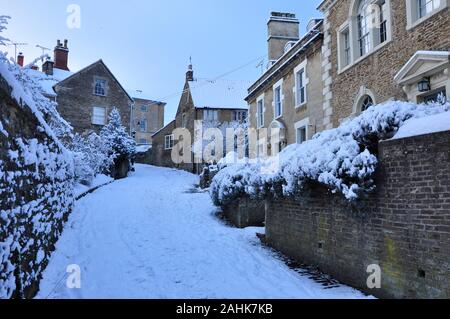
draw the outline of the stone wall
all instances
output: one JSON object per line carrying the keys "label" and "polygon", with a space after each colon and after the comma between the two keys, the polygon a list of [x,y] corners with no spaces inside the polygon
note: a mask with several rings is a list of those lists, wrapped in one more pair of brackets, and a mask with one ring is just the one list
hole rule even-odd
{"label": "stone wall", "polygon": [[360,94],[361,90],[370,90],[374,96],[376,105],[391,98],[406,100],[406,95],[398,84],[394,81],[394,77],[411,57],[419,50],[450,50],[450,16],[448,8],[437,13],[411,29],[407,30],[406,0],[391,0],[392,40],[381,47],[377,50],[342,72],[338,72],[338,44],[337,31],[349,17],[350,5],[355,1],[347,0],[338,0],[327,13],[327,31],[331,37],[331,56],[330,54],[332,87],[333,126],[337,127],[342,119],[349,117],[354,113],[353,102]]}
{"label": "stone wall", "polygon": [[[380,165],[377,175],[377,190],[367,198],[350,205],[341,195],[332,195],[320,186],[314,184],[302,200],[285,200],[266,203],[266,231],[268,243],[279,250],[303,263],[317,266],[323,271],[332,275],[341,281],[363,290],[378,297],[409,298],[450,298],[450,131],[435,134],[381,142],[379,148]],[[368,276],[367,265],[378,264],[381,268],[381,289],[368,289],[366,283]]]}
{"label": "stone wall", "polygon": [[165,150],[165,136],[172,134],[175,128],[175,121],[173,121],[167,125],[156,134],[153,136],[152,141],[151,164],[156,166],[169,167],[175,167],[171,156],[172,150]]}
{"label": "stone wall", "polygon": [[264,201],[253,200],[246,198],[242,198],[222,208],[223,212],[225,218],[229,221],[235,226],[239,228],[243,228],[252,226],[259,227],[264,226],[265,214],[265,206]]}
{"label": "stone wall", "polygon": [[[152,144],[152,135],[164,126],[164,110],[165,104],[161,102],[152,101],[138,98],[134,98],[135,103],[134,107],[133,116],[132,130],[136,131],[136,142],[139,144]],[[147,120],[147,130],[143,132],[140,125],[137,124],[143,120]]]}
{"label": "stone wall", "polygon": [[73,201],[73,161],[68,152],[49,135],[42,118],[37,117],[38,110],[33,111],[25,105],[21,106],[11,98],[11,89],[0,75],[0,298],[32,298],[37,292],[41,275],[47,264],[56,241],[61,233],[63,224],[70,212]]}

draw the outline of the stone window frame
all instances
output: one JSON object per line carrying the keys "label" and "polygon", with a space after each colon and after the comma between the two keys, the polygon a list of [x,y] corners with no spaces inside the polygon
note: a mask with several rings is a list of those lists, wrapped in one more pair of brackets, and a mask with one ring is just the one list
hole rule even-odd
{"label": "stone window frame", "polygon": [[[358,41],[358,30],[357,11],[361,0],[352,0],[349,10],[348,19],[339,27],[337,32],[338,56],[338,74],[341,74],[360,62],[364,60],[391,42],[393,38],[392,25],[392,11],[391,0],[375,0],[370,2],[373,4],[378,4],[382,1],[385,1],[386,10],[384,17],[386,21],[386,39],[384,42],[380,42],[380,33],[372,31],[377,28],[371,28],[370,37],[370,47],[367,53],[361,56]],[[343,34],[348,27],[349,32],[350,44],[351,49],[350,62],[348,65],[344,65],[343,60],[343,47],[342,42]]]}
{"label": "stone window frame", "polygon": [[[219,114],[218,110],[212,109],[204,109],[203,112],[203,120],[207,122],[211,122],[218,121],[219,119]],[[209,116],[209,114],[213,114],[213,116]]]}
{"label": "stone window frame", "polygon": [[[94,76],[93,89],[93,94],[96,96],[106,97],[108,94],[108,80],[105,78],[97,76]],[[102,89],[104,92],[104,94],[101,94],[101,93],[97,91],[97,85],[100,81],[104,83],[104,87]]]}
{"label": "stone window frame", "polygon": [[[284,100],[283,87],[283,79],[281,79],[273,85],[273,100],[272,104],[274,113],[274,120],[281,118],[283,115]],[[280,96],[280,102],[279,100],[280,106],[280,113],[281,114],[277,115],[276,100],[276,92],[279,88]]]}
{"label": "stone window frame", "polygon": [[141,108],[141,112],[148,112],[148,106],[144,104],[142,106],[141,104],[140,110]]}
{"label": "stone window frame", "polygon": [[[256,120],[257,128],[261,128],[264,127],[265,123],[265,95],[263,94],[259,96],[256,101],[256,115],[257,119]],[[259,110],[259,104],[261,101],[262,109],[263,110]]]}
{"label": "stone window frame", "polygon": [[243,110],[234,110],[233,113],[233,121],[238,122],[244,122],[247,118],[247,111]]}
{"label": "stone window frame", "polygon": [[419,17],[418,8],[418,0],[406,0],[407,22],[406,30],[410,30],[427,20],[436,14],[440,12],[450,6],[450,0],[440,0],[440,4],[439,8],[436,9],[422,17]]}
{"label": "stone window frame", "polygon": [[[306,106],[308,101],[308,89],[309,79],[307,71],[308,60],[306,59],[299,64],[299,65],[294,68],[294,76],[295,82],[293,90],[295,108],[300,108]],[[304,101],[298,101],[299,97],[298,95],[299,83],[298,74],[303,71],[303,77],[302,82],[304,90]]]}
{"label": "stone window frame", "polygon": [[361,108],[364,100],[368,95],[372,100],[374,105],[377,104],[377,100],[375,95],[372,90],[364,86],[361,86],[357,95],[354,100],[352,117],[353,116],[357,116],[362,112]]}
{"label": "stone window frame", "polygon": [[[103,106],[97,106],[97,105],[92,107],[92,111],[91,124],[93,125],[97,125],[102,126],[106,125],[107,113],[107,108]],[[97,110],[102,109],[104,114],[103,115],[103,123],[101,123],[98,121],[96,121],[96,108]]]}
{"label": "stone window frame", "polygon": [[[309,129],[310,123],[309,118],[305,118],[305,119],[299,121],[294,124],[295,132],[295,140],[297,144],[300,144],[308,140],[309,138]],[[299,143],[299,134],[298,134],[300,129],[305,129],[305,139],[303,142]]]}
{"label": "stone window frame", "polygon": [[148,131],[148,123],[147,119],[141,119],[140,123],[139,121],[140,131],[142,133],[147,133]]}
{"label": "stone window frame", "polygon": [[165,150],[172,150],[174,146],[174,134],[168,134],[170,135],[165,135],[165,142],[164,144]]}

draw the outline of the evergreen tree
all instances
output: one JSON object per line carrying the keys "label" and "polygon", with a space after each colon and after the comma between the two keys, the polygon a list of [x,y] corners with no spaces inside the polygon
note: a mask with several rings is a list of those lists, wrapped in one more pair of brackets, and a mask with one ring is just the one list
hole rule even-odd
{"label": "evergreen tree", "polygon": [[127,133],[125,128],[122,124],[120,114],[116,107],[111,112],[109,116],[108,123],[102,130],[100,135],[109,150],[109,155],[115,158],[126,158],[130,160],[135,154],[136,150],[136,144],[134,139]]}

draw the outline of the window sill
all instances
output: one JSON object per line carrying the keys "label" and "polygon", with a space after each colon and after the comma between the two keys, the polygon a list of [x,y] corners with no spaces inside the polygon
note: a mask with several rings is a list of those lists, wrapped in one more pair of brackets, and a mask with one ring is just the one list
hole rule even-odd
{"label": "window sill", "polygon": [[380,44],[372,50],[372,51],[365,55],[360,57],[350,64],[346,66],[339,70],[338,71],[338,75],[339,75],[345,72],[358,64],[362,61],[366,59],[372,55],[392,42],[392,39],[390,39]]}
{"label": "window sill", "polygon": [[449,8],[447,7],[449,6],[445,5],[440,8],[429,14],[419,19],[418,19],[411,23],[408,23],[406,29],[408,31],[410,31],[430,18],[443,10]]}
{"label": "window sill", "polygon": [[104,94],[106,95],[97,94],[93,93],[94,96],[102,97],[106,97],[108,95]]}
{"label": "window sill", "polygon": [[282,114],[280,115],[279,116],[274,118],[274,120],[276,120],[281,119],[283,115]]}
{"label": "window sill", "polygon": [[303,103],[295,106],[295,109],[300,109],[298,110],[304,109],[308,108],[307,107],[307,101]]}

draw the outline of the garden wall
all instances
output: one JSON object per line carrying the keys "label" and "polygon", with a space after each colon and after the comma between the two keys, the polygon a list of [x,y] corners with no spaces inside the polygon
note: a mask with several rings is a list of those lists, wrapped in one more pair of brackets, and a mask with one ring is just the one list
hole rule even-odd
{"label": "garden wall", "polygon": [[36,294],[41,274],[45,268],[56,241],[61,233],[63,224],[70,212],[73,201],[73,162],[67,151],[48,133],[50,129],[46,125],[40,112],[25,105],[20,105],[11,98],[11,88],[0,74],[0,298],[31,298]]}
{"label": "garden wall", "polygon": [[[450,298],[450,131],[403,139],[380,142],[379,153],[380,166],[377,175],[377,190],[367,198],[350,205],[341,195],[333,195],[321,186],[314,184],[301,201],[294,199],[266,202],[266,240],[270,245],[302,263],[318,266],[321,270],[332,275],[337,279],[378,297],[393,298]],[[368,289],[366,282],[368,277],[367,265],[378,264],[381,268],[381,289]]]}
{"label": "garden wall", "polygon": [[239,228],[243,228],[252,226],[259,227],[264,226],[265,214],[265,205],[264,201],[260,200],[254,200],[246,198],[242,198],[222,208],[224,216],[235,226]]}

